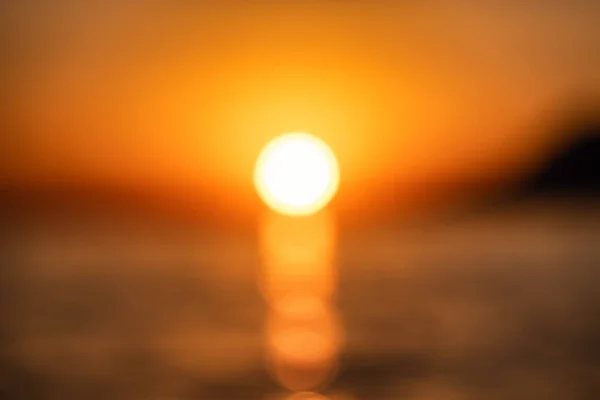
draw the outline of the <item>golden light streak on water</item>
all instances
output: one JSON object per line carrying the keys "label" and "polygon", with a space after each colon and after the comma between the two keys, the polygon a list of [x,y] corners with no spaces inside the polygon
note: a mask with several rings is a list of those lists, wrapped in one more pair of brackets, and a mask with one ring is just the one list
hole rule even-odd
{"label": "golden light streak on water", "polygon": [[328,299],[335,291],[337,271],[334,267],[335,243],[336,234],[334,221],[330,213],[325,212],[303,217],[290,217],[268,212],[260,222],[260,242],[262,257],[259,284],[266,299],[271,305],[283,298],[296,297],[309,297],[313,296],[318,299]]}
{"label": "golden light streak on water", "polygon": [[261,288],[269,308],[265,330],[265,346],[267,367],[279,384],[288,390],[301,391],[324,387],[335,375],[340,351],[343,345],[344,334],[335,309],[331,301],[335,291],[337,273],[335,269],[335,225],[331,214],[325,211],[311,216],[290,217],[269,213],[262,218],[260,226],[260,241],[262,256],[262,268],[259,278]]}
{"label": "golden light streak on water", "polygon": [[328,398],[324,396],[311,392],[300,392],[292,395],[285,399],[288,400],[328,400]]}

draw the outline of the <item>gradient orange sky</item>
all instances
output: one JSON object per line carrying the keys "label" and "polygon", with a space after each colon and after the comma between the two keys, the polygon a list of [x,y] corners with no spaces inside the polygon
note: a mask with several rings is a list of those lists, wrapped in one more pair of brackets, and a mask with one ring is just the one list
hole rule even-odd
{"label": "gradient orange sky", "polygon": [[15,109],[5,170],[14,177],[33,179],[77,179],[127,183],[180,182],[227,193],[250,190],[253,164],[261,148],[272,136],[291,131],[308,131],[327,141],[339,157],[343,185],[362,189],[375,182],[486,176],[532,159],[545,142],[542,132],[533,129],[547,110],[567,95],[600,90],[599,3],[563,0],[550,2],[458,1],[302,2],[249,4],[252,2],[71,1],[56,4],[40,1],[10,4],[12,51],[8,70]]}

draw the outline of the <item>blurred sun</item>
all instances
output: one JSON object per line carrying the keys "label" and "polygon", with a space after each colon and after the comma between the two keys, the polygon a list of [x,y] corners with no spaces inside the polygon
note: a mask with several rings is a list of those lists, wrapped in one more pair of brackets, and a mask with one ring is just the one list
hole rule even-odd
{"label": "blurred sun", "polygon": [[335,156],[329,147],[321,140],[307,133],[288,133],[275,138],[265,146],[258,158],[254,173],[254,183],[261,198],[270,208],[281,213],[289,215],[307,215],[315,213],[327,205],[337,190],[339,183],[339,170]]}

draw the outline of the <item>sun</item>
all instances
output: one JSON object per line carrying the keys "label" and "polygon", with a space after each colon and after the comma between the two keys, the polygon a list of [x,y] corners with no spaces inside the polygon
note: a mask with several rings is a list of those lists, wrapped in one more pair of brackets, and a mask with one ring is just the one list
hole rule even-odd
{"label": "sun", "polygon": [[307,215],[315,213],[327,205],[337,191],[339,184],[339,170],[337,161],[334,154],[326,143],[316,137],[306,133],[289,133],[277,137],[267,144],[259,155],[254,172],[254,182],[259,195],[266,204],[272,209],[283,214],[292,215]]}

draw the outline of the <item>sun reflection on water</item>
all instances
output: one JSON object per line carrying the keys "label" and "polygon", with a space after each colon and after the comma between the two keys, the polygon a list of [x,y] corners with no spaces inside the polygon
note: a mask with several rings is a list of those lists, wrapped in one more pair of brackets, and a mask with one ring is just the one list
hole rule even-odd
{"label": "sun reflection on water", "polygon": [[[265,343],[267,366],[274,379],[284,388],[294,391],[305,391],[323,387],[334,378],[337,367],[339,353],[343,344],[343,330],[332,302],[336,286],[335,253],[335,225],[331,214],[324,211],[310,216],[292,217],[269,213],[260,220],[260,240],[262,259],[259,283],[268,306],[268,313],[265,331]],[[305,392],[298,392],[298,399],[323,399],[321,395]]]}

